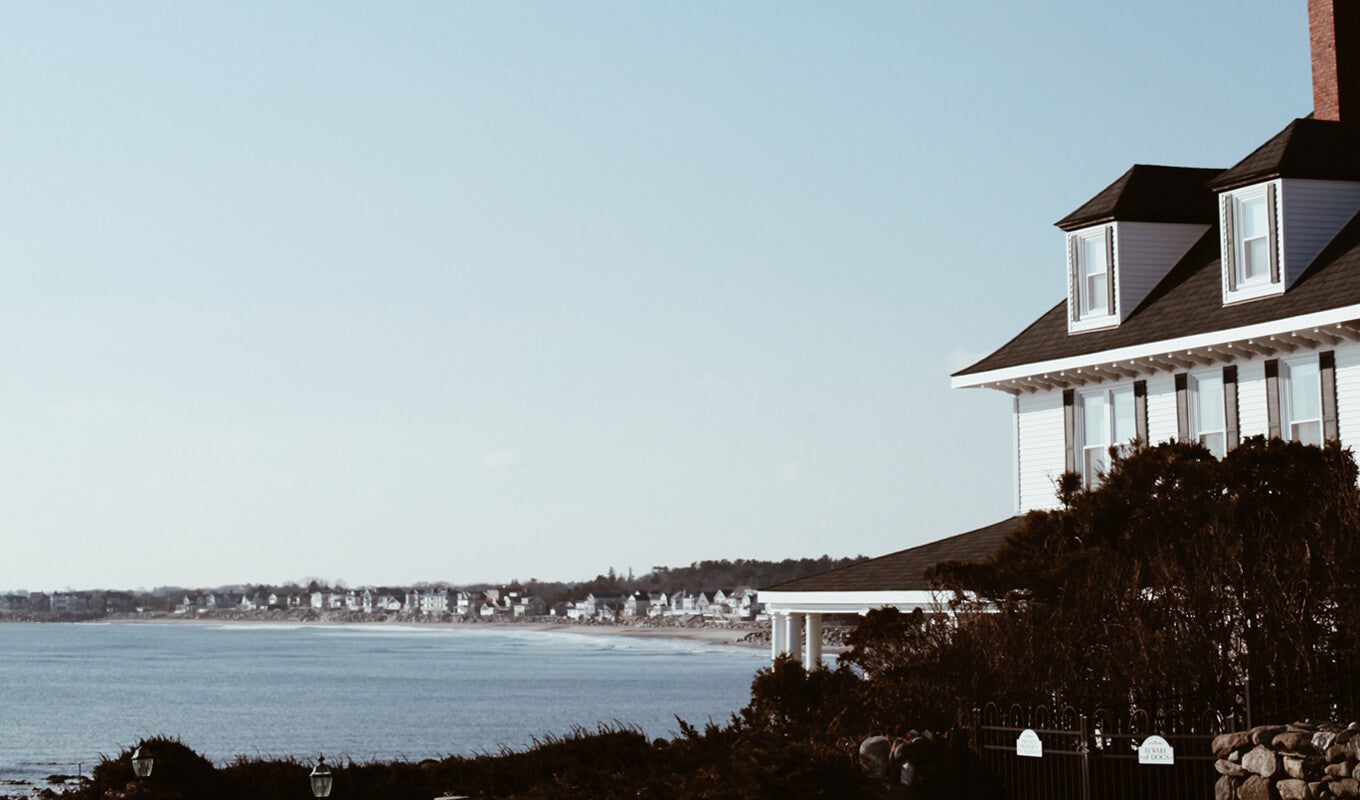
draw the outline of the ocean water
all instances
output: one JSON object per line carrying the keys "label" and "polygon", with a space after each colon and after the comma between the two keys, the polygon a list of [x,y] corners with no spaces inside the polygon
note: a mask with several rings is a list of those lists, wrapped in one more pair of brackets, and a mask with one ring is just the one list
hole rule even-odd
{"label": "ocean water", "polygon": [[676,715],[700,727],[710,719],[721,722],[746,703],[753,674],[768,663],[767,651],[678,640],[493,628],[378,625],[44,624],[0,623],[0,780],[40,783],[47,774],[88,772],[101,753],[111,755],[149,735],[170,734],[220,765],[239,755],[365,760],[418,759],[529,747],[534,737],[617,722],[639,727],[651,738],[676,733]]}

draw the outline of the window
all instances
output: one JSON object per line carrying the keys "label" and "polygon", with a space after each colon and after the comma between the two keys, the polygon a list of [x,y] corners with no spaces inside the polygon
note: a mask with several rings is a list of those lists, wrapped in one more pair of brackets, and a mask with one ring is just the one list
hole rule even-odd
{"label": "window", "polygon": [[1073,235],[1073,246],[1077,311],[1077,320],[1108,316],[1113,312],[1111,305],[1111,290],[1112,270],[1110,262],[1110,234],[1107,225],[1094,230]]}
{"label": "window", "polygon": [[1226,425],[1223,375],[1219,372],[1191,376],[1190,387],[1192,395],[1190,404],[1191,418],[1191,434],[1217,458],[1222,459],[1226,454]]}
{"label": "window", "polygon": [[1110,447],[1116,445],[1123,446],[1136,438],[1134,403],[1134,393],[1131,387],[1107,389],[1081,394],[1080,400],[1082,443],[1082,470],[1085,486],[1094,487],[1108,467]]}
{"label": "window", "polygon": [[1282,393],[1284,401],[1285,434],[1291,439],[1306,444],[1321,445],[1323,441],[1321,386],[1319,363],[1317,358],[1286,362],[1284,366],[1284,389]]}
{"label": "window", "polygon": [[1246,299],[1277,293],[1281,286],[1277,254],[1279,244],[1275,221],[1277,200],[1275,183],[1268,183],[1235,191],[1225,196],[1222,209],[1225,238],[1223,254],[1226,280],[1230,298]]}

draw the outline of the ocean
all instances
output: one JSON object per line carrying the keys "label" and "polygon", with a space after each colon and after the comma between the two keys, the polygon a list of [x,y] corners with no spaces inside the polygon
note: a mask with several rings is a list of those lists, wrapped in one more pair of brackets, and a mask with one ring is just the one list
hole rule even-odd
{"label": "ocean", "polygon": [[768,663],[768,651],[682,640],[466,626],[252,624],[4,623],[0,631],[0,796],[55,774],[87,774],[102,753],[110,756],[148,736],[168,734],[221,765],[238,755],[313,758],[324,752],[328,761],[411,760],[530,747],[535,737],[616,723],[639,727],[650,737],[669,737],[677,731],[676,716],[700,727],[711,719],[720,723],[746,704],[754,672]]}

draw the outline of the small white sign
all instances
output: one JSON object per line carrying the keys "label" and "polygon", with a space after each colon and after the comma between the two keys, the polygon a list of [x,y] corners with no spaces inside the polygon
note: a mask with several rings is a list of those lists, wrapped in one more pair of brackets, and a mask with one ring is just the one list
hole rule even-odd
{"label": "small white sign", "polygon": [[1032,729],[1026,729],[1021,732],[1016,741],[1016,752],[1017,756],[1042,758],[1043,754],[1042,743],[1037,733]]}
{"label": "small white sign", "polygon": [[1138,763],[1143,764],[1161,764],[1170,765],[1174,763],[1174,748],[1162,737],[1155,734],[1146,738],[1138,749]]}

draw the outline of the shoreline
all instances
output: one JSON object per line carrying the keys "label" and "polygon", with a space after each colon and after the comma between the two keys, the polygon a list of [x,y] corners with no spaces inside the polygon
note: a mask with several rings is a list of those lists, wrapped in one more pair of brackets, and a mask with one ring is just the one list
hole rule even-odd
{"label": "shoreline", "polygon": [[79,624],[251,625],[275,624],[320,626],[363,625],[512,630],[574,634],[673,639],[752,649],[768,649],[768,622],[722,622],[710,621],[670,624],[604,623],[543,620],[509,621],[426,620],[415,618],[332,618],[325,615],[317,617],[222,615],[208,614],[191,617],[159,613],[120,613],[96,618],[68,621]]}

